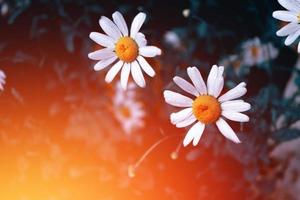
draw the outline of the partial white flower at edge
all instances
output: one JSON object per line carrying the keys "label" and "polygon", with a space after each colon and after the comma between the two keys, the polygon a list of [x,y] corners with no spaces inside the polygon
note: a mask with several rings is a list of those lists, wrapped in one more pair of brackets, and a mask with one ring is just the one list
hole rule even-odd
{"label": "partial white flower at edge", "polygon": [[145,115],[145,110],[144,112],[142,103],[136,100],[135,90],[135,86],[133,83],[129,83],[127,92],[126,90],[125,92],[124,90],[120,88],[120,83],[118,83],[116,87],[116,92],[115,96],[113,100],[113,107],[116,119],[119,121],[123,129],[127,135],[131,134],[131,132],[135,130],[144,126],[144,122],[143,119]]}
{"label": "partial white flower at edge", "polygon": [[282,176],[281,174],[280,178],[276,178],[275,184],[274,184],[276,195],[277,199],[287,199],[287,194],[289,195],[289,199],[299,199],[300,181],[299,172],[300,174],[300,156],[299,152],[300,138],[291,140],[283,142],[278,145],[274,148],[270,154],[270,157],[278,162],[280,166],[277,167],[277,169],[284,169],[284,171],[281,171]]}
{"label": "partial white flower at edge", "polygon": [[255,65],[259,65],[265,62],[273,59],[277,57],[279,52],[277,51],[279,50],[275,48],[272,43],[270,43],[262,44],[259,38],[255,38],[247,41],[242,44],[242,65],[252,66]]}
{"label": "partial white flower at edge", "polygon": [[[273,17],[279,20],[286,22],[288,22],[288,24],[276,32],[276,35],[280,37],[287,37],[285,41],[285,45],[288,46],[292,44],[300,35],[300,24],[299,26],[300,18],[300,1],[296,0],[278,0],[279,4],[288,10],[281,10],[273,12]],[[300,43],[298,43],[298,53],[300,53]]]}
{"label": "partial white flower at edge", "polygon": [[0,71],[0,90],[4,91],[2,90],[4,90],[4,86],[6,82],[6,80],[5,82],[6,77],[5,73],[1,70]]}
{"label": "partial white flower at edge", "polygon": [[2,16],[6,16],[7,15],[9,11],[9,7],[6,1],[2,1],[2,0],[0,2],[0,11]]}
{"label": "partial white flower at edge", "polygon": [[208,124],[215,123],[222,134],[228,139],[236,143],[240,143],[240,141],[233,130],[223,118],[238,122],[248,122],[250,118],[246,115],[241,113],[250,109],[251,108],[250,104],[238,99],[246,93],[246,83],[242,82],[232,89],[220,96],[222,90],[224,85],[224,79],[223,77],[224,67],[214,65],[211,69],[207,81],[207,87],[199,71],[196,67],[188,67],[187,72],[193,84],[177,76],[172,79],[181,89],[190,94],[193,95],[193,98],[188,97],[178,93],[168,90],[164,90],[164,98],[167,103],[174,106],[184,108],[180,112],[172,113],[170,116],[171,123],[175,125],[179,128],[185,127],[194,124],[189,130],[184,139],[183,145],[186,146],[193,141],[193,146],[197,145],[204,131],[205,126]]}
{"label": "partial white flower at edge", "polygon": [[153,69],[144,57],[154,57],[161,54],[161,50],[157,47],[153,46],[147,46],[147,41],[144,34],[139,31],[146,18],[146,14],[140,13],[133,19],[129,33],[127,25],[121,13],[119,12],[114,12],[112,16],[113,21],[103,15],[100,19],[99,23],[105,34],[94,32],[90,33],[90,38],[95,42],[105,48],[88,54],[88,57],[93,60],[100,60],[94,65],[94,70],[98,71],[112,65],[105,78],[106,83],[110,83],[121,70],[121,87],[126,90],[130,72],[133,79],[139,87],[145,87],[146,85],[142,70],[151,77],[155,76],[155,72]]}

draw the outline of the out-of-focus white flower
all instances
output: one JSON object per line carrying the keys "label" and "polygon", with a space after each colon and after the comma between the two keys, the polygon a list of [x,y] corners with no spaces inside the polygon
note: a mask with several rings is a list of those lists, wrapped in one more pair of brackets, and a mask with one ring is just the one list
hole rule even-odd
{"label": "out-of-focus white flower", "polygon": [[6,16],[8,14],[9,10],[9,4],[8,6],[7,2],[3,1],[0,1],[0,11],[2,16]]}
{"label": "out-of-focus white flower", "polygon": [[299,199],[300,183],[300,154],[299,152],[300,138],[285,142],[280,144],[271,152],[270,156],[276,160],[280,162],[278,169],[284,169],[281,176],[276,180],[275,185],[275,194],[278,199]]}
{"label": "out-of-focus white flower", "polygon": [[223,58],[219,63],[220,66],[231,66],[234,70],[236,74],[239,74],[240,70],[242,66],[242,61],[239,55],[230,55],[228,56]]}
{"label": "out-of-focus white flower", "polygon": [[6,83],[5,78],[6,80],[6,75],[5,74],[1,69],[0,71],[0,90],[2,90],[3,92],[4,88],[4,84]]}
{"label": "out-of-focus white flower", "polygon": [[144,57],[154,57],[161,54],[161,50],[157,47],[153,46],[147,46],[147,41],[144,34],[139,31],[146,18],[146,13],[139,13],[133,20],[131,25],[130,34],[126,23],[121,13],[119,11],[112,14],[113,21],[103,15],[100,19],[99,23],[105,34],[94,32],[90,33],[90,38],[98,44],[104,47],[104,48],[88,54],[88,57],[93,60],[99,60],[99,62],[95,64],[94,69],[95,71],[101,70],[113,64],[105,77],[105,81],[109,83],[115,78],[119,71],[121,71],[121,85],[123,89],[126,89],[130,73],[132,74],[132,77],[138,86],[143,87],[146,85],[142,70],[151,77],[155,76],[155,72],[148,62],[146,61]]}
{"label": "out-of-focus white flower", "polygon": [[[300,71],[300,58],[298,58],[298,59],[295,66],[294,65],[294,69],[290,77],[290,78],[287,83],[285,89],[283,93],[283,96],[288,99],[289,98],[291,98],[294,94],[298,92],[299,89],[296,83],[296,78],[299,76],[298,71],[299,69]],[[295,100],[296,103],[300,103],[300,97],[296,97]]]}
{"label": "out-of-focus white flower", "polygon": [[135,97],[135,85],[133,84],[129,84],[128,89],[128,91],[123,91],[125,90],[120,89],[120,83],[118,83],[116,87],[117,87],[116,94],[114,98],[113,103],[114,113],[116,118],[120,123],[122,127],[126,134],[130,134],[135,129],[143,127],[144,125],[143,117],[145,116],[145,112],[144,112],[142,103],[137,101]]}
{"label": "out-of-focus white flower", "polygon": [[174,48],[179,48],[181,46],[181,42],[180,39],[177,34],[173,31],[167,31],[164,35],[164,40],[166,44],[170,45]]}
{"label": "out-of-focus white flower", "polygon": [[257,65],[262,64],[262,63],[275,58],[278,56],[278,49],[275,48],[272,44],[273,43],[262,44],[259,38],[255,38],[245,42],[242,46],[242,50],[243,50],[242,54],[243,58],[242,64],[249,66]]}
{"label": "out-of-focus white flower", "polygon": [[187,18],[188,16],[189,18],[190,13],[190,9],[185,9],[182,11],[182,15]]}
{"label": "out-of-focus white flower", "polygon": [[136,98],[136,88],[137,88],[135,84],[131,82],[128,83],[127,89],[125,92],[122,87],[120,81],[117,81],[116,84],[116,90],[114,98],[114,103],[117,104],[121,104],[124,100],[125,99],[132,99]]}
{"label": "out-of-focus white flower", "polygon": [[[300,35],[300,24],[299,26],[300,18],[300,1],[296,0],[278,0],[279,4],[288,10],[282,10],[273,12],[273,17],[279,20],[286,22],[288,22],[288,24],[276,32],[277,36],[282,37],[288,36],[287,37],[285,41],[285,45],[288,46],[292,44]],[[300,54],[300,42],[298,45],[298,51]]]}
{"label": "out-of-focus white flower", "polygon": [[187,72],[193,84],[177,76],[173,80],[182,90],[194,96],[193,99],[178,93],[168,90],[164,91],[165,101],[169,104],[178,107],[182,107],[185,109],[170,115],[171,122],[179,128],[188,126],[196,122],[189,130],[184,139],[183,145],[186,146],[193,141],[193,146],[197,145],[207,124],[215,123],[220,131],[226,138],[231,140],[236,143],[240,143],[240,141],[233,130],[223,118],[226,118],[233,121],[241,122],[245,122],[249,121],[249,117],[247,115],[240,113],[250,109],[250,104],[245,102],[242,100],[235,100],[246,94],[246,84],[243,82],[238,85],[224,94],[220,96],[222,90],[224,85],[224,80],[223,75],[224,67],[219,67],[215,65],[211,68],[207,81],[207,87],[199,71],[196,67],[191,67],[187,68]]}

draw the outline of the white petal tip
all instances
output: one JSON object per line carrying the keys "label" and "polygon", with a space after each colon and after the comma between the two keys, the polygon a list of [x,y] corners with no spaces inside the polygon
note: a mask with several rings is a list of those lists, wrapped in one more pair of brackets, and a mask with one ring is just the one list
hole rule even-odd
{"label": "white petal tip", "polygon": [[142,83],[144,84],[139,84],[139,87],[144,88],[146,87],[146,83]]}
{"label": "white petal tip", "polygon": [[280,12],[276,11],[275,10],[272,14],[272,17],[278,19],[279,16],[280,18]]}
{"label": "white petal tip", "polygon": [[120,14],[120,12],[119,11],[116,11],[111,15],[115,16],[116,14]]}
{"label": "white petal tip", "polygon": [[285,40],[284,43],[287,47],[288,46],[291,44],[290,41]]}
{"label": "white petal tip", "polygon": [[162,50],[158,48],[157,53],[157,55],[161,55],[162,54]]}
{"label": "white petal tip", "polygon": [[113,81],[107,78],[105,78],[105,82],[107,83],[111,83]]}
{"label": "white petal tip", "polygon": [[280,31],[277,31],[276,34],[278,37],[281,37],[282,35]]}
{"label": "white petal tip", "polygon": [[89,53],[88,56],[89,59],[92,59],[92,53]]}
{"label": "white petal tip", "polygon": [[168,91],[166,89],[163,93],[164,97],[166,98],[167,94],[168,96]]}
{"label": "white petal tip", "polygon": [[141,15],[145,18],[146,18],[146,14],[144,12],[140,12],[139,15]]}
{"label": "white petal tip", "polygon": [[237,141],[233,141],[238,144],[243,143],[239,140],[235,140]]}
{"label": "white petal tip", "polygon": [[183,141],[183,145],[184,147],[188,146],[189,142],[187,142]]}
{"label": "white petal tip", "polygon": [[90,40],[91,39],[95,36],[95,32],[91,32],[89,35]]}

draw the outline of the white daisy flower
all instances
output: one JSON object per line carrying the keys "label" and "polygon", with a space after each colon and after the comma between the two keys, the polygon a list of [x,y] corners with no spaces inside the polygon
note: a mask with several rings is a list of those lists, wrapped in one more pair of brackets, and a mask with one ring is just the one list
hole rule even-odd
{"label": "white daisy flower", "polygon": [[243,43],[242,48],[243,52],[243,56],[242,64],[249,66],[258,65],[263,63],[269,60],[276,58],[278,54],[278,50],[271,44],[273,43],[262,44],[259,38],[256,37],[256,38],[249,40]]}
{"label": "white daisy flower", "polygon": [[188,67],[187,72],[193,84],[177,76],[173,78],[174,82],[182,89],[186,92],[194,96],[193,99],[178,93],[168,90],[164,91],[164,97],[166,102],[171,105],[178,107],[182,107],[185,109],[170,115],[171,122],[179,128],[188,126],[196,122],[189,130],[184,139],[183,145],[186,146],[193,141],[193,146],[197,145],[207,124],[215,123],[220,131],[226,138],[231,140],[236,143],[240,143],[240,141],[233,130],[224,119],[225,118],[233,121],[242,122],[248,122],[250,118],[246,115],[241,113],[250,109],[250,104],[245,102],[242,100],[235,100],[246,94],[246,84],[243,82],[238,85],[224,94],[220,96],[224,83],[223,73],[224,67],[219,67],[215,65],[211,68],[207,81],[207,88],[199,70],[195,67]]}
{"label": "white daisy flower", "polygon": [[131,84],[127,85],[129,90],[125,92],[124,90],[120,89],[120,84],[117,84],[117,92],[114,98],[113,103],[115,116],[116,118],[120,123],[122,127],[126,134],[130,134],[134,129],[140,128],[144,126],[144,122],[143,119],[145,115],[145,112],[144,112],[142,103],[139,102],[135,100],[135,94],[133,88],[134,90],[135,85]]}
{"label": "white daisy flower", "polygon": [[3,92],[4,88],[4,84],[6,83],[5,78],[6,80],[6,75],[5,74],[1,69],[0,71],[0,90],[2,90]]}
{"label": "white daisy flower", "polygon": [[144,34],[139,31],[146,18],[146,13],[139,13],[133,20],[131,25],[130,34],[127,25],[121,13],[119,11],[112,14],[113,21],[104,16],[100,17],[99,23],[105,34],[94,32],[90,33],[90,38],[98,44],[104,47],[104,48],[88,54],[88,57],[93,60],[101,60],[93,66],[95,71],[101,70],[113,64],[113,65],[105,76],[105,81],[109,83],[115,78],[119,71],[121,71],[121,84],[123,89],[126,89],[130,73],[131,73],[134,81],[141,87],[145,87],[146,83],[143,75],[142,70],[152,78],[156,73],[144,57],[154,57],[161,54],[161,50],[157,47],[153,46],[147,46],[147,41]]}
{"label": "white daisy flower", "polygon": [[[288,24],[276,32],[277,37],[278,36],[283,37],[287,36],[287,37],[285,41],[285,45],[288,46],[292,44],[300,35],[300,24],[299,26],[300,20],[300,1],[298,0],[278,0],[279,4],[288,10],[282,10],[273,12],[273,17],[279,20],[290,23]],[[300,42],[298,45],[298,51],[300,54]]]}

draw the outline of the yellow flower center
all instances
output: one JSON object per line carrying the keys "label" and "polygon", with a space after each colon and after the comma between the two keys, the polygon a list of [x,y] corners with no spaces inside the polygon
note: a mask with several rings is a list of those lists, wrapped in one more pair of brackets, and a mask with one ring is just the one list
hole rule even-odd
{"label": "yellow flower center", "polygon": [[126,118],[130,118],[131,116],[131,112],[129,108],[125,106],[124,106],[120,108],[120,112],[123,117]]}
{"label": "yellow flower center", "polygon": [[208,95],[203,95],[199,96],[194,100],[192,105],[193,111],[193,113],[198,120],[203,123],[206,124],[212,123],[217,121],[219,118],[221,114],[221,108],[220,104],[216,98],[212,96]]}
{"label": "yellow flower center", "polygon": [[133,62],[136,59],[138,55],[138,46],[137,44],[132,38],[128,37],[121,37],[116,44],[115,49],[115,51],[119,59],[127,63]]}
{"label": "yellow flower center", "polygon": [[298,20],[298,23],[300,23],[300,12],[297,16]]}

